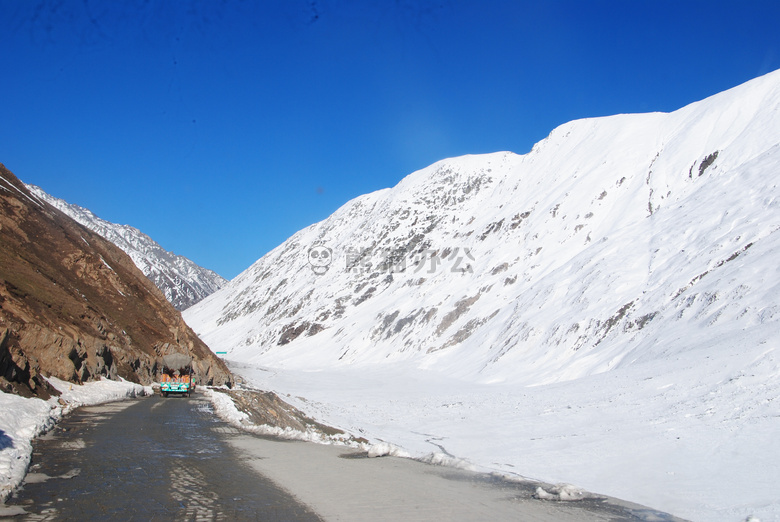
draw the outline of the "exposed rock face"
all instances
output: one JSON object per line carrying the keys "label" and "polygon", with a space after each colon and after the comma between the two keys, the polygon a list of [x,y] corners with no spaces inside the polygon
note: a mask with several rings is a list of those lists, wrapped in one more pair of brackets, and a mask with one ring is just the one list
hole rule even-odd
{"label": "exposed rock face", "polygon": [[144,384],[157,380],[162,367],[162,357],[175,352],[193,357],[197,382],[201,384],[223,384],[233,382],[229,370],[187,326],[179,314],[150,280],[145,277],[126,254],[113,244],[87,229],[32,194],[13,174],[0,163],[0,388],[22,394],[46,396],[51,392],[42,376],[53,376],[73,382],[81,382],[102,377],[121,378]]}
{"label": "exposed rock face", "polygon": [[32,195],[47,202],[73,219],[114,244],[127,253],[136,265],[163,293],[176,309],[183,310],[196,303],[225,285],[227,281],[216,273],[200,266],[187,258],[167,251],[151,238],[134,227],[112,223],[98,217],[89,210],[54,197],[48,194],[35,185],[26,185]]}

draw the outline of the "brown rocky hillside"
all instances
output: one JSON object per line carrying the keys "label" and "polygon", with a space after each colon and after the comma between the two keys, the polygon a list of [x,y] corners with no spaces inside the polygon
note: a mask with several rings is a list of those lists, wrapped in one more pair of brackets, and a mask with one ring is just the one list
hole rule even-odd
{"label": "brown rocky hillside", "polygon": [[53,207],[33,196],[13,174],[0,163],[0,390],[27,395],[48,396],[51,390],[42,376],[53,376],[75,383],[106,377],[148,384],[159,379],[163,356],[181,352],[194,358],[197,384],[225,384],[233,381],[229,370],[190,329],[163,295],[122,250],[74,221]]}

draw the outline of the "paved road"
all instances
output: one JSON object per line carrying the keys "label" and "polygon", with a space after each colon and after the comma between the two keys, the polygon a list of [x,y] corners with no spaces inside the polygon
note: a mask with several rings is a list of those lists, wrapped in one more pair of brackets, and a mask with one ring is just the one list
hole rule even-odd
{"label": "paved road", "polygon": [[149,398],[81,409],[68,417],[51,433],[36,442],[32,466],[23,488],[7,503],[25,509],[24,520],[298,520],[364,521],[369,520],[476,520],[570,521],[675,520],[666,515],[618,501],[590,500],[572,503],[540,501],[530,497],[536,486],[505,482],[485,475],[426,465],[406,459],[389,458],[369,459],[342,447],[279,441],[241,433],[215,418],[207,401],[195,394],[192,398]]}
{"label": "paved road", "polygon": [[242,463],[224,440],[236,431],[214,417],[209,403],[196,395],[191,398],[148,398],[83,408],[68,417],[52,432],[35,443],[31,468],[22,490],[6,504],[20,505],[30,514],[21,518],[28,520],[226,520],[321,520],[311,510],[297,501],[289,494]]}

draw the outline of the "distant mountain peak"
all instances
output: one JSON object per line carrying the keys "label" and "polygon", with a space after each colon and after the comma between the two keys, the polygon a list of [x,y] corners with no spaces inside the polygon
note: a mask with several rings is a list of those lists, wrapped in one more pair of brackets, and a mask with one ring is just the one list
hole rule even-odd
{"label": "distant mountain peak", "polygon": [[167,251],[147,235],[132,226],[115,224],[102,219],[89,210],[50,195],[37,186],[27,185],[31,193],[50,204],[75,220],[113,243],[126,252],[138,267],[164,294],[167,299],[179,310],[183,310],[196,303],[225,285],[227,281],[213,271],[199,266],[187,258]]}
{"label": "distant mountain peak", "polygon": [[180,353],[191,360],[198,382],[218,385],[232,383],[230,372],[184,322],[181,316],[155,286],[120,248],[45,202],[39,193],[33,193],[0,163],[0,391],[45,398],[56,391],[44,379],[51,376],[74,382],[83,382],[106,377],[148,384],[160,378],[164,356]]}

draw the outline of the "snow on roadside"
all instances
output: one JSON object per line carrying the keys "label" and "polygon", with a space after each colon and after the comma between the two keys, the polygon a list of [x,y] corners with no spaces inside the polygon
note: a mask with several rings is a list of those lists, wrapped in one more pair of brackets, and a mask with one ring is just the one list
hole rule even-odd
{"label": "snow on roadside", "polygon": [[0,501],[4,502],[16,486],[21,483],[28,467],[32,451],[32,446],[31,442],[34,437],[51,429],[62,414],[62,408],[41,399],[29,399],[6,393],[0,392],[0,445]]}
{"label": "snow on roadside", "polygon": [[392,456],[404,458],[412,458],[411,454],[396,445],[386,442],[379,442],[369,447],[368,452],[368,457],[372,458],[384,456]]}
{"label": "snow on roadside", "polygon": [[543,500],[564,501],[577,501],[585,499],[591,496],[588,492],[569,484],[559,484],[546,489],[540,486],[536,490],[534,496],[539,499]]}
{"label": "snow on roadside", "polygon": [[262,425],[253,423],[245,412],[239,410],[229,395],[210,388],[204,388],[203,393],[212,404],[215,412],[220,418],[237,428],[255,434],[278,437],[283,439],[304,441],[327,444],[338,444],[352,446],[356,444],[342,435],[328,435],[312,429],[304,431],[294,429],[287,427],[283,428],[266,424]]}
{"label": "snow on roadside", "polygon": [[0,392],[0,457],[0,503],[4,502],[12,492],[23,480],[30,462],[32,451],[32,439],[52,429],[62,417],[77,407],[92,405],[129,398],[153,394],[151,387],[146,387],[126,381],[116,381],[106,380],[91,382],[82,385],[74,384],[54,378],[49,378],[49,383],[62,393],[59,397],[54,397],[46,401],[36,398],[24,398],[16,395]]}
{"label": "snow on roadside", "polygon": [[278,437],[283,439],[304,441],[325,444],[345,445],[365,451],[369,458],[389,456],[414,459],[429,464],[474,471],[478,468],[465,459],[461,459],[445,452],[434,452],[419,456],[415,456],[397,445],[385,441],[381,441],[371,444],[357,440],[348,434],[327,434],[314,429],[304,431],[288,428],[254,423],[249,415],[239,409],[228,393],[221,393],[212,388],[206,388],[204,393],[211,402],[215,413],[222,419],[235,427],[248,432],[263,435]]}
{"label": "snow on roadside", "polygon": [[310,417],[373,441],[376,455],[403,453],[422,461],[432,450],[474,464],[479,470],[554,484],[576,484],[576,488],[542,488],[538,497],[571,500],[582,498],[582,490],[635,502],[691,520],[736,521],[751,516],[764,520],[780,520],[780,504],[775,489],[780,480],[780,438],[777,433],[780,416],[780,363],[776,343],[765,341],[762,332],[742,331],[714,347],[706,343],[664,360],[649,361],[570,381],[531,387],[510,383],[496,384],[472,383],[402,365],[319,371],[306,371],[237,365],[233,369],[254,386],[272,390]]}
{"label": "snow on roadside", "polygon": [[153,395],[153,390],[151,386],[144,386],[124,380],[116,381],[105,379],[80,385],[74,384],[51,377],[47,379],[51,385],[61,392],[60,401],[65,402],[63,414],[70,412],[73,408],[98,404],[130,398]]}

